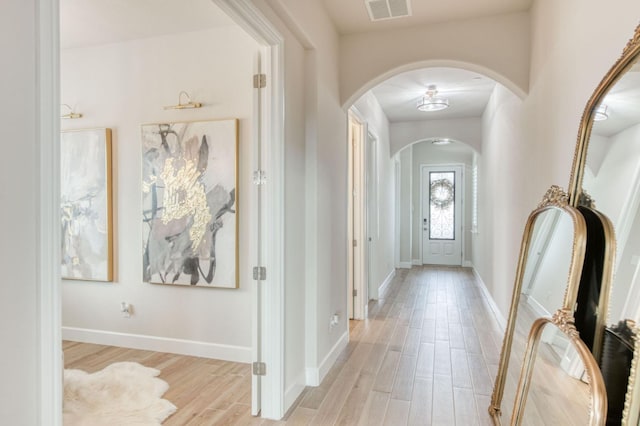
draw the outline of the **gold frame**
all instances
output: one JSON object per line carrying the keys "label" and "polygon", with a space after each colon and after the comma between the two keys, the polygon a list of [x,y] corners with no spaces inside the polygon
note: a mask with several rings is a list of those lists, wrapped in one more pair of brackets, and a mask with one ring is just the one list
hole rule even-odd
{"label": "gold frame", "polygon": [[[575,207],[582,206],[588,207],[598,213],[605,229],[605,240],[607,245],[601,287],[601,296],[598,307],[596,340],[594,338],[594,355],[599,358],[604,330],[607,324],[609,303],[609,295],[613,282],[613,269],[616,247],[615,230],[607,217],[595,210],[597,202],[593,200],[582,188],[589,143],[594,122],[593,117],[594,111],[612,87],[618,82],[640,57],[640,23],[635,29],[632,37],[624,48],[621,55],[603,78],[587,102],[580,122],[569,187],[570,204]],[[640,344],[637,339],[638,327],[634,327],[636,338],[632,365],[626,395],[625,408],[623,413],[622,424],[637,424],[640,419],[640,386],[635,386],[639,379],[637,365],[640,354]]]}
{"label": "gold frame", "polygon": [[535,320],[529,334],[524,360],[518,385],[511,424],[513,426],[521,425],[529,390],[538,347],[545,325],[550,324],[554,325],[567,337],[582,360],[587,376],[587,381],[589,385],[591,401],[590,400],[589,422],[590,426],[606,425],[607,397],[603,378],[598,365],[590,350],[580,338],[575,326],[571,309],[560,309],[550,318],[539,318]]}
{"label": "gold frame", "polygon": [[234,290],[240,288],[240,277],[239,258],[240,252],[239,248],[240,244],[239,234],[240,230],[240,190],[239,179],[240,157],[240,120],[237,118],[217,118],[213,119],[179,120],[169,120],[162,122],[149,122],[140,124],[141,135],[141,139],[143,134],[143,127],[164,124],[190,124],[208,122],[234,122],[234,148],[235,152],[234,165],[235,204],[236,216],[236,221],[234,233],[235,242],[234,253],[235,259],[234,263],[235,273],[235,281],[233,287],[224,287],[209,285],[195,285],[165,283],[150,281],[148,284],[205,288],[211,288],[221,290]]}
{"label": "gold frame", "polygon": [[625,403],[622,418],[622,426],[633,425],[638,425],[640,422],[640,386],[636,386],[636,384],[640,379],[638,376],[640,372],[638,368],[638,359],[640,355],[640,336],[638,336],[640,329],[636,324],[632,325],[634,344],[634,353],[630,370],[625,398]]}
{"label": "gold frame", "polygon": [[104,282],[113,282],[114,278],[114,266],[113,207],[113,180],[112,157],[112,132],[111,128],[87,128],[85,129],[77,129],[61,130],[60,135],[67,134],[86,132],[104,132],[105,146],[104,144],[105,156],[105,180],[106,212],[107,234],[106,240],[107,248],[107,267],[105,280],[100,279],[63,276],[60,277],[65,280]]}
{"label": "gold frame", "polygon": [[567,193],[559,187],[554,185],[545,194],[542,201],[534,211],[530,214],[525,226],[522,241],[509,314],[501,351],[498,370],[489,408],[489,413],[496,425],[501,425],[501,406],[514,333],[518,306],[529,248],[535,221],[540,214],[550,209],[559,209],[571,217],[574,227],[574,235],[572,249],[572,256],[569,268],[562,309],[572,309],[576,302],[577,295],[586,247],[586,226],[584,218],[577,209],[569,205],[569,199]]}
{"label": "gold frame", "polygon": [[593,117],[595,110],[609,90],[626,72],[640,56],[640,23],[636,28],[634,34],[625,47],[621,56],[607,73],[599,84],[587,103],[583,112],[579,127],[575,152],[569,186],[569,197],[571,206],[577,207],[583,198],[582,185],[584,174],[584,168],[586,161],[588,147],[594,120]]}

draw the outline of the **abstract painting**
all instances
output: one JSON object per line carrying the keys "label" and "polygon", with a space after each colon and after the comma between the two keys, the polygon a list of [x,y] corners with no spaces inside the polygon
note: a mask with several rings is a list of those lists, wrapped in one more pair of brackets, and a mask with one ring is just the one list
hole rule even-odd
{"label": "abstract painting", "polygon": [[237,288],[238,271],[237,172],[238,124],[236,119],[227,120],[149,124],[142,125],[143,197],[143,278],[145,282],[208,287]]}
{"label": "abstract painting", "polygon": [[65,131],[61,132],[61,220],[62,232],[61,261],[61,277],[67,279],[102,281],[112,281],[113,264],[112,260],[111,167],[111,129],[96,129]]}

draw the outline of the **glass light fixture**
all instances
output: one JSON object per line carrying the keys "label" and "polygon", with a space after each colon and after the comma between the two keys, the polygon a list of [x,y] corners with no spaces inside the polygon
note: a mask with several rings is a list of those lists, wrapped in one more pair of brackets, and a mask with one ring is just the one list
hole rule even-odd
{"label": "glass light fixture", "polygon": [[602,104],[600,104],[596,109],[594,115],[594,121],[603,121],[609,118],[607,111],[608,107],[609,106]]}
{"label": "glass light fixture", "polygon": [[437,97],[438,90],[435,85],[429,85],[425,94],[419,101],[417,105],[417,109],[421,111],[427,112],[438,111],[445,109],[449,107],[449,100],[445,98]]}
{"label": "glass light fixture", "polygon": [[432,144],[435,145],[446,145],[451,143],[451,140],[447,138],[439,138],[431,141]]}

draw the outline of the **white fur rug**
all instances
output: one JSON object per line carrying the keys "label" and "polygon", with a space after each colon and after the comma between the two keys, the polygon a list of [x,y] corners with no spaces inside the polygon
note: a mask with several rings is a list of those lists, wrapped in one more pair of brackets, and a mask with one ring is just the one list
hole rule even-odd
{"label": "white fur rug", "polygon": [[89,374],[81,370],[69,369],[64,370],[64,401],[63,418],[65,426],[110,426],[119,425],[136,426],[159,425],[176,410],[174,404],[160,397],[170,388],[166,382],[156,377],[160,374],[159,370],[146,367],[134,362],[121,362],[112,364],[97,373]]}

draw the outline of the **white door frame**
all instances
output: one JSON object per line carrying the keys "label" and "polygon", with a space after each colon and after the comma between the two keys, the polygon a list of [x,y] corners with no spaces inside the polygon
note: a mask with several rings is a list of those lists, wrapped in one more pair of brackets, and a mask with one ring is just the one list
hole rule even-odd
{"label": "white door frame", "polygon": [[[363,284],[363,289],[361,301],[363,305],[363,318],[366,318],[368,313],[368,301],[371,299],[378,299],[378,287],[373,280],[372,267],[372,246],[379,238],[380,215],[379,204],[379,181],[378,136],[367,125],[367,130],[365,134],[364,141],[365,147],[364,152],[365,160],[364,164],[365,182],[364,194],[365,208],[364,213],[365,219],[366,239],[365,255],[366,279]],[[372,205],[370,196],[377,198]],[[372,210],[373,206],[375,206],[375,216]],[[369,193],[372,189],[373,194]]]}
{"label": "white door frame", "polygon": [[[366,163],[365,150],[367,127],[366,122],[356,108],[352,106],[348,113],[349,137],[348,146],[349,155],[348,176],[348,237],[347,241],[348,249],[348,293],[347,297],[349,314],[349,318],[361,320],[365,318],[366,295],[365,284],[367,280],[367,272],[366,213],[366,206],[365,167]],[[358,129],[356,134],[352,133],[354,128]]]}
{"label": "white door frame", "polygon": [[[37,78],[38,82],[37,101],[38,106],[37,133],[38,158],[41,172],[39,176],[38,208],[38,278],[36,284],[38,297],[39,327],[38,415],[40,424],[62,426],[62,381],[61,292],[59,268],[59,142],[59,115],[60,93],[59,58],[60,47],[59,0],[37,0]],[[264,377],[261,386],[263,417],[277,419],[284,415],[284,169],[284,85],[283,38],[273,26],[250,0],[212,0],[243,28],[265,47],[264,69],[269,79],[263,98],[263,119],[262,140],[266,141],[261,169],[268,171],[269,180],[265,186],[263,222],[265,226],[262,241],[264,257],[262,266],[267,267],[267,280],[263,281],[264,288],[261,307],[263,346],[263,360],[268,366],[269,374]]]}
{"label": "white door frame", "polygon": [[395,202],[394,211],[394,264],[396,268],[400,268],[401,235],[401,231],[400,227],[401,223],[401,189],[402,191],[401,180],[402,173],[400,157],[399,153],[396,153],[393,158],[394,174],[394,198]]}
{"label": "white door frame", "polygon": [[420,262],[422,263],[424,258],[423,253],[423,229],[422,218],[424,217],[423,206],[423,170],[427,167],[461,167],[460,184],[460,201],[461,205],[460,214],[460,220],[461,230],[460,234],[461,242],[461,265],[464,265],[465,253],[465,185],[465,178],[466,180],[465,169],[466,165],[463,163],[431,163],[427,164],[420,164],[420,218],[419,225],[420,233],[419,231],[420,239]]}
{"label": "white door frame", "polygon": [[266,279],[256,283],[261,287],[253,300],[260,305],[253,307],[254,314],[260,313],[260,330],[254,330],[261,338],[261,357],[259,353],[253,356],[266,364],[267,374],[260,379],[261,417],[280,420],[285,414],[284,361],[284,182],[284,38],[255,5],[249,0],[212,0],[259,43],[263,45],[266,52],[262,65],[262,70],[267,76],[267,84],[262,95],[262,129],[260,137],[262,154],[260,169],[266,173],[266,181],[263,185],[261,220],[261,266],[266,267]]}
{"label": "white door frame", "polygon": [[36,64],[38,117],[36,123],[36,142],[40,173],[38,177],[37,212],[38,221],[37,236],[38,251],[36,288],[39,319],[39,347],[37,356],[39,360],[37,406],[38,412],[38,424],[58,426],[62,426],[62,404],[63,398],[62,375],[63,366],[62,355],[61,312],[61,283],[59,262],[60,246],[59,154],[60,115],[59,34],[59,0],[37,0],[37,60]]}

